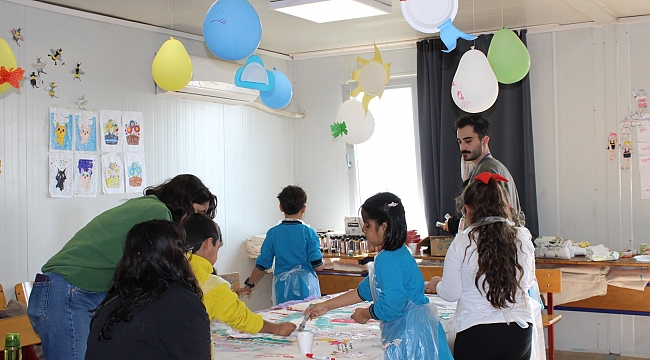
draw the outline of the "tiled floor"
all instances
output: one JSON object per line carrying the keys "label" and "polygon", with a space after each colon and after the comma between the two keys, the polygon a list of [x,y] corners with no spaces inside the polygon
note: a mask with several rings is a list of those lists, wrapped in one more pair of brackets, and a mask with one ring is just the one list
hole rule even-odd
{"label": "tiled floor", "polygon": [[602,354],[586,353],[576,352],[556,351],[556,360],[635,360],[640,358],[627,357],[623,356],[619,356],[616,354]]}

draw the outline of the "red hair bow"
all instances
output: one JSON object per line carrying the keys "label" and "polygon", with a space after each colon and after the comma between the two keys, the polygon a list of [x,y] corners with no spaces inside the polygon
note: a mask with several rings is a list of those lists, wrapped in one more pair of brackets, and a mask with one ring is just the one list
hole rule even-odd
{"label": "red hair bow", "polygon": [[24,74],[24,70],[20,68],[12,69],[7,70],[4,66],[0,66],[0,84],[8,83],[12,86],[16,88],[21,88],[19,83],[22,79]]}
{"label": "red hair bow", "polygon": [[499,174],[495,174],[488,172],[483,172],[474,178],[474,180],[478,180],[486,184],[488,183],[490,179],[494,179],[496,181],[501,181],[508,182],[508,179]]}

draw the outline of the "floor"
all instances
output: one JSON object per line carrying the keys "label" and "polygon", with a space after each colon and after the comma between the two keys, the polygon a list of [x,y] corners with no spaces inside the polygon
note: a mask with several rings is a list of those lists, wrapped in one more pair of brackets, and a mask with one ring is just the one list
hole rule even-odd
{"label": "floor", "polygon": [[635,360],[641,358],[637,358],[622,356],[615,354],[603,354],[587,353],[575,352],[559,351],[554,352],[556,356],[556,360]]}

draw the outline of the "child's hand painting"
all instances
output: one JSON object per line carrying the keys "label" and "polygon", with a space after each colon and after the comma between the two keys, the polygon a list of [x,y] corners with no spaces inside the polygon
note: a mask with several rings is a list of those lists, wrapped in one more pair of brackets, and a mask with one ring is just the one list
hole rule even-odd
{"label": "child's hand painting", "polygon": [[277,331],[274,333],[277,335],[284,336],[288,336],[296,329],[296,325],[294,323],[290,322],[283,322],[277,324]]}
{"label": "child's hand painting", "polygon": [[323,315],[329,311],[329,308],[324,304],[326,303],[317,303],[319,304],[314,304],[314,305],[311,309],[307,309],[306,312],[309,312],[310,316],[309,318],[312,319]]}
{"label": "child's hand painting", "polygon": [[370,319],[367,315],[366,313],[370,313],[369,312],[368,308],[357,308],[351,316],[352,319],[361,324],[366,324]]}

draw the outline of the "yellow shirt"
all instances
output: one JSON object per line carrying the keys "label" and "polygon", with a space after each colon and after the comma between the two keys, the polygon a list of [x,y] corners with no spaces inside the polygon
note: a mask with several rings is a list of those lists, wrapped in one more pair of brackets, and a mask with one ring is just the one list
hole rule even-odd
{"label": "yellow shirt", "polygon": [[197,255],[189,255],[190,264],[203,292],[203,301],[210,320],[216,319],[225,323],[237,330],[254,334],[259,332],[263,325],[263,319],[261,315],[252,313],[247,307],[230,288],[230,283],[218,276],[212,274],[213,268],[209,261],[202,257]]}

